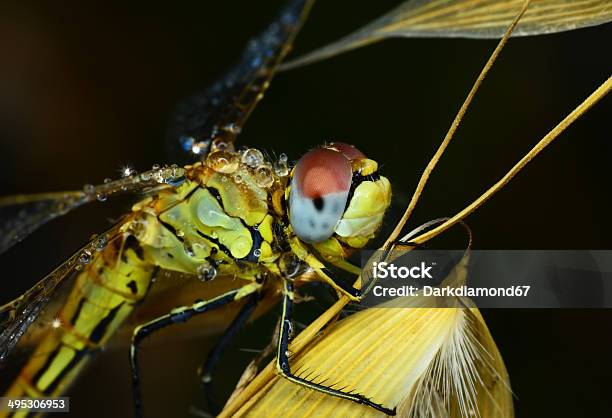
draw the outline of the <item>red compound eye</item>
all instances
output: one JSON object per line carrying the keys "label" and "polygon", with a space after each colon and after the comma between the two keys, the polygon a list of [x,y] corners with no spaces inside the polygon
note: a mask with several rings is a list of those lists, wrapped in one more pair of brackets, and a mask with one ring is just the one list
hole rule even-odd
{"label": "red compound eye", "polygon": [[295,168],[294,177],[295,184],[303,196],[313,199],[331,193],[348,191],[351,185],[352,171],[349,161],[344,155],[326,148],[321,148],[310,151],[300,159]]}
{"label": "red compound eye", "polygon": [[336,150],[346,156],[350,160],[361,158],[365,158],[365,156],[362,152],[352,145],[346,143],[340,142],[334,142],[327,146],[327,148]]}
{"label": "red compound eye", "polygon": [[320,148],[309,152],[300,159],[295,168],[291,184],[290,201],[290,221],[296,234],[303,240],[310,243],[321,242],[332,236],[336,225],[343,215],[351,185],[352,177],[352,171],[350,161],[343,153],[327,148]]}

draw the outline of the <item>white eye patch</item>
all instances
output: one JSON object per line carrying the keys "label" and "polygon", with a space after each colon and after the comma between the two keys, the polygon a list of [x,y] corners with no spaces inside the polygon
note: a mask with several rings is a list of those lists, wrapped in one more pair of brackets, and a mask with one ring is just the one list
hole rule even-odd
{"label": "white eye patch", "polygon": [[318,243],[326,240],[332,236],[338,222],[342,218],[348,197],[349,191],[329,193],[323,196],[313,199],[301,195],[296,187],[292,187],[290,193],[289,206],[290,204],[290,222],[296,235],[302,240],[308,243]]}

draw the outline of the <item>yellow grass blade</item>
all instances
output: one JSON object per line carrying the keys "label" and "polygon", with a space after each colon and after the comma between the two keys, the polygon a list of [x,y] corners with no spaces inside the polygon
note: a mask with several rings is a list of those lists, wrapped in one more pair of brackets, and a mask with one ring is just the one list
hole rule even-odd
{"label": "yellow grass blade", "polygon": [[[415,0],[407,1],[364,27],[339,40],[287,63],[282,68],[287,69],[305,65],[337,55],[341,53],[391,37],[453,37],[476,38],[497,38],[501,37],[522,4],[524,0]],[[612,3],[608,0],[536,0],[512,35],[517,36],[537,35],[564,31],[602,24],[612,21]]]}

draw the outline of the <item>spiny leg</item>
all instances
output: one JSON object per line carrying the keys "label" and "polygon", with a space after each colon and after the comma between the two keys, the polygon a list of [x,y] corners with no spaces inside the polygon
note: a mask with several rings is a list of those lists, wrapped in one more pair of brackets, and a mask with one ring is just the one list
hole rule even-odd
{"label": "spiny leg", "polygon": [[140,380],[138,350],[140,343],[148,336],[161,329],[174,324],[185,322],[195,316],[243,298],[252,294],[261,288],[260,284],[253,283],[231,291],[206,301],[196,301],[192,306],[184,306],[173,309],[170,313],[159,317],[144,324],[139,325],[134,329],[130,351],[130,364],[132,377],[133,397],[135,412],[135,417],[140,418],[143,416],[142,411],[142,402],[140,390]]}
{"label": "spiny leg", "polygon": [[353,401],[357,403],[369,406],[388,415],[396,415],[396,408],[390,409],[383,406],[358,393],[349,393],[316,383],[294,375],[291,370],[288,357],[288,347],[290,335],[292,328],[291,318],[292,316],[294,295],[293,284],[289,281],[284,279],[283,303],[282,307],[281,326],[276,359],[276,364],[277,372],[284,377],[292,382],[329,395]]}
{"label": "spiny leg", "polygon": [[211,412],[216,416],[220,411],[220,406],[213,400],[212,381],[212,375],[220,359],[223,352],[228,346],[239,330],[245,325],[257,306],[259,299],[259,293],[253,293],[242,308],[216,344],[207,356],[205,361],[198,371],[204,390],[205,395]]}

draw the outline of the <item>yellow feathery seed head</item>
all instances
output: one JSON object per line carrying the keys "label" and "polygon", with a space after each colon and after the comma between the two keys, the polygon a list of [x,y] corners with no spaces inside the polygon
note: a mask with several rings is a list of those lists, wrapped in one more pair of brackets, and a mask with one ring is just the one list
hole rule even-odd
{"label": "yellow feathery seed head", "polygon": [[[398,416],[413,417],[457,417],[468,416],[491,417],[513,417],[513,406],[508,376],[500,355],[479,311],[466,299],[419,297],[398,298],[373,308],[364,310],[336,323],[292,359],[295,374],[317,383],[366,395],[376,402],[391,408],[397,406]],[[231,402],[225,412],[235,411],[235,416],[296,417],[385,416],[373,408],[311,390],[270,373],[264,382],[254,382],[244,390],[247,395],[240,405]],[[458,264],[445,281],[445,285],[457,286],[465,283],[467,256]]]}

